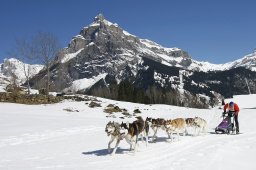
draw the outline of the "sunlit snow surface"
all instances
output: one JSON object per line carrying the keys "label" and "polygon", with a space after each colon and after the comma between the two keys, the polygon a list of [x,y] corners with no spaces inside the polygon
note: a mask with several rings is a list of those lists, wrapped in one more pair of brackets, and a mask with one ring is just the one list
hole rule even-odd
{"label": "sunlit snow surface", "polygon": [[[146,105],[115,101],[98,98],[101,102],[102,107],[96,108],[89,108],[85,102],[79,102],[65,101],[61,103],[48,105],[27,105],[7,103],[0,103],[0,169],[7,170],[11,170],[24,169],[28,170],[43,169],[54,170],[59,169],[63,170],[102,169],[106,170],[121,169],[143,169],[147,170],[152,169],[173,170],[190,169],[194,170],[203,169],[210,169],[214,170],[218,169],[229,170],[239,169],[254,170],[256,167],[255,161],[256,145],[256,129],[255,125],[256,117],[255,111],[256,105],[255,101],[256,95],[248,96],[235,96],[234,99],[228,99],[227,102],[232,100],[238,103],[241,109],[239,115],[241,135],[219,135],[213,134],[215,128],[221,120],[222,109],[217,108],[209,109],[195,109],[179,107],[167,105]],[[103,110],[109,103],[118,105],[121,108],[126,108],[131,115],[134,109],[140,109],[142,118],[149,116],[157,118],[173,119],[179,117],[190,117],[199,116],[205,119],[209,123],[208,133],[204,136],[181,136],[179,141],[170,142],[164,131],[158,130],[158,142],[149,144],[147,148],[140,140],[137,154],[129,151],[129,145],[122,140],[115,156],[110,156],[107,151],[107,145],[109,138],[104,131],[106,123],[111,120],[119,122],[124,121],[128,121],[132,122],[134,118],[119,119],[123,114],[114,114],[112,118],[107,118]],[[78,112],[68,112],[62,109],[68,109],[80,111]],[[193,129],[189,129],[189,133],[193,134]],[[152,129],[149,136],[153,135]]]}

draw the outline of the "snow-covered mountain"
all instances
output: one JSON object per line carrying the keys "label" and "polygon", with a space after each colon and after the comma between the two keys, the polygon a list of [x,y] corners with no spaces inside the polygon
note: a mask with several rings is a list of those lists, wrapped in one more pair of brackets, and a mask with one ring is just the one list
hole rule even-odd
{"label": "snow-covered mountain", "polygon": [[[61,51],[55,59],[51,67],[51,89],[54,91],[65,91],[85,93],[122,100],[127,100],[123,98],[129,94],[140,94],[141,96],[134,96],[129,98],[145,100],[156,103],[150,99],[162,98],[157,102],[168,101],[175,104],[177,100],[182,104],[186,98],[187,102],[192,101],[193,96],[201,97],[206,95],[207,97],[196,102],[209,101],[208,99],[220,94],[226,96],[239,93],[245,93],[247,87],[242,83],[239,84],[240,78],[247,74],[251,74],[253,78],[255,73],[244,71],[237,73],[236,70],[231,72],[231,79],[222,78],[228,83],[227,87],[237,84],[239,92],[225,93],[218,86],[224,85],[221,83],[217,84],[212,82],[220,82],[220,76],[225,74],[212,73],[218,71],[224,71],[226,74],[230,70],[238,68],[240,66],[254,70],[255,66],[255,55],[253,54],[247,56],[243,59],[234,62],[221,65],[212,64],[205,62],[200,62],[192,59],[186,51],[178,48],[166,48],[152,41],[145,39],[141,39],[136,36],[131,34],[124,30],[117,24],[107,21],[102,14],[99,14],[89,26],[83,28],[78,35],[74,36],[68,46]],[[42,71],[31,80],[31,84],[36,88],[43,87],[46,77],[46,72]],[[166,91],[171,93],[167,96],[172,96],[178,93],[181,97],[178,99],[165,99],[166,95]],[[249,85],[256,91],[255,80],[251,78],[248,78]],[[133,86],[129,92],[121,89],[126,89],[131,86]],[[158,97],[150,97],[151,93],[159,95]],[[200,72],[204,73],[203,80],[196,76],[202,76]],[[157,90],[160,93],[152,93]]]}
{"label": "snow-covered mountain", "polygon": [[195,70],[207,72],[208,71],[220,71],[229,70],[234,68],[243,67],[249,69],[253,71],[256,71],[256,52],[249,54],[245,56],[240,59],[230,62],[223,64],[214,64],[207,62],[201,62],[194,60],[193,60],[191,64],[188,68],[190,70]]}
{"label": "snow-covered mountain", "polygon": [[25,82],[26,80],[25,71],[24,73],[24,68],[26,68],[26,70],[29,66],[31,70],[30,72],[31,76],[32,77],[38,73],[43,67],[42,65],[34,64],[26,64],[19,60],[14,58],[10,58],[8,59],[4,59],[3,63],[0,64],[0,76],[1,84],[9,84],[11,80],[14,76],[17,78],[17,83],[21,84]]}
{"label": "snow-covered mountain", "polygon": [[[63,63],[75,58],[82,51],[86,50],[87,47],[95,45],[98,47],[100,46],[94,42],[96,39],[100,39],[101,33],[106,33],[104,35],[115,34],[116,36],[109,39],[104,36],[105,40],[104,42],[111,41],[118,41],[115,43],[121,43],[116,50],[117,50],[117,54],[114,55],[117,57],[126,57],[131,60],[137,57],[141,57],[145,56],[168,66],[172,66],[179,67],[185,69],[201,71],[207,72],[208,71],[217,71],[228,70],[234,68],[241,67],[245,67],[254,71],[256,70],[256,63],[255,59],[256,55],[255,53],[250,54],[238,60],[231,62],[223,64],[214,64],[207,62],[197,61],[191,58],[187,52],[183,50],[176,47],[171,48],[167,48],[147,39],[141,39],[138,37],[129,33],[121,28],[116,23],[114,24],[104,18],[103,14],[98,14],[100,15],[96,16],[94,22],[88,26],[83,28],[79,35],[75,36],[70,43],[69,47],[67,49],[66,54],[59,58],[61,61]],[[123,47],[124,42],[127,44]],[[104,31],[100,29],[105,29]],[[128,44],[126,41],[128,39]]]}

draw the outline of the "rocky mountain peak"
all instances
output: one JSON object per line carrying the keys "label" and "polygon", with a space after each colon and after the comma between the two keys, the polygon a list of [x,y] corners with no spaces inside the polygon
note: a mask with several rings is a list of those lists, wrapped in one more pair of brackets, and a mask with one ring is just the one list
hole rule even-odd
{"label": "rocky mountain peak", "polygon": [[105,57],[107,53],[112,58],[120,57],[127,61],[128,57],[130,62],[132,60],[138,56],[145,57],[165,64],[171,66],[186,67],[191,64],[191,58],[186,51],[178,48],[167,48],[160,45],[152,41],[143,39],[129,33],[116,24],[108,21],[101,13],[94,18],[94,22],[87,26],[82,29],[78,35],[73,38],[68,48],[67,53],[77,54],[78,50],[84,49],[83,51],[91,50],[93,49],[95,57],[95,50],[100,50],[101,55],[103,52]]}
{"label": "rocky mountain peak", "polygon": [[97,15],[94,19],[95,22],[101,22],[105,19],[102,13],[101,13]]}

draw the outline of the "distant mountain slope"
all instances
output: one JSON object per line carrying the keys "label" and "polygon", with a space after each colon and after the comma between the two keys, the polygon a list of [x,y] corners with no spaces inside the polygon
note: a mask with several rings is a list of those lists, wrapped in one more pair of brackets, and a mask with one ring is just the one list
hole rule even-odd
{"label": "distant mountain slope", "polygon": [[31,77],[37,74],[43,67],[44,66],[36,64],[34,65],[24,64],[23,62],[18,60],[19,59],[11,58],[9,59],[4,59],[4,61],[1,65],[0,63],[0,79],[1,85],[6,85],[10,83],[10,82],[14,75],[15,76],[17,77],[17,83],[20,84],[24,83],[26,81],[26,77],[24,73],[24,66],[27,68],[29,65],[31,68]]}
{"label": "distant mountain slope", "polygon": [[236,60],[232,62],[230,62],[223,64],[212,64],[208,62],[200,62],[193,60],[192,64],[187,68],[191,70],[205,71],[203,72],[212,71],[220,71],[229,70],[234,68],[243,67],[251,70],[252,71],[256,71],[256,52],[249,54],[240,59]]}

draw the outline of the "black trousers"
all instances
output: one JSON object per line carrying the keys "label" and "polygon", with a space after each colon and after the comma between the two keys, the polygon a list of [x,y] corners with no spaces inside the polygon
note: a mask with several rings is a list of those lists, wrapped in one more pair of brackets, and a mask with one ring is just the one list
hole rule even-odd
{"label": "black trousers", "polygon": [[235,124],[236,126],[236,130],[239,131],[239,125],[238,118],[238,114],[236,115],[234,115]]}
{"label": "black trousers", "polygon": [[236,131],[239,132],[239,128],[238,115],[235,114],[235,112],[230,112],[232,111],[228,112],[228,119],[229,117],[228,121],[229,125],[231,122],[231,117],[234,116],[235,125],[236,127]]}

